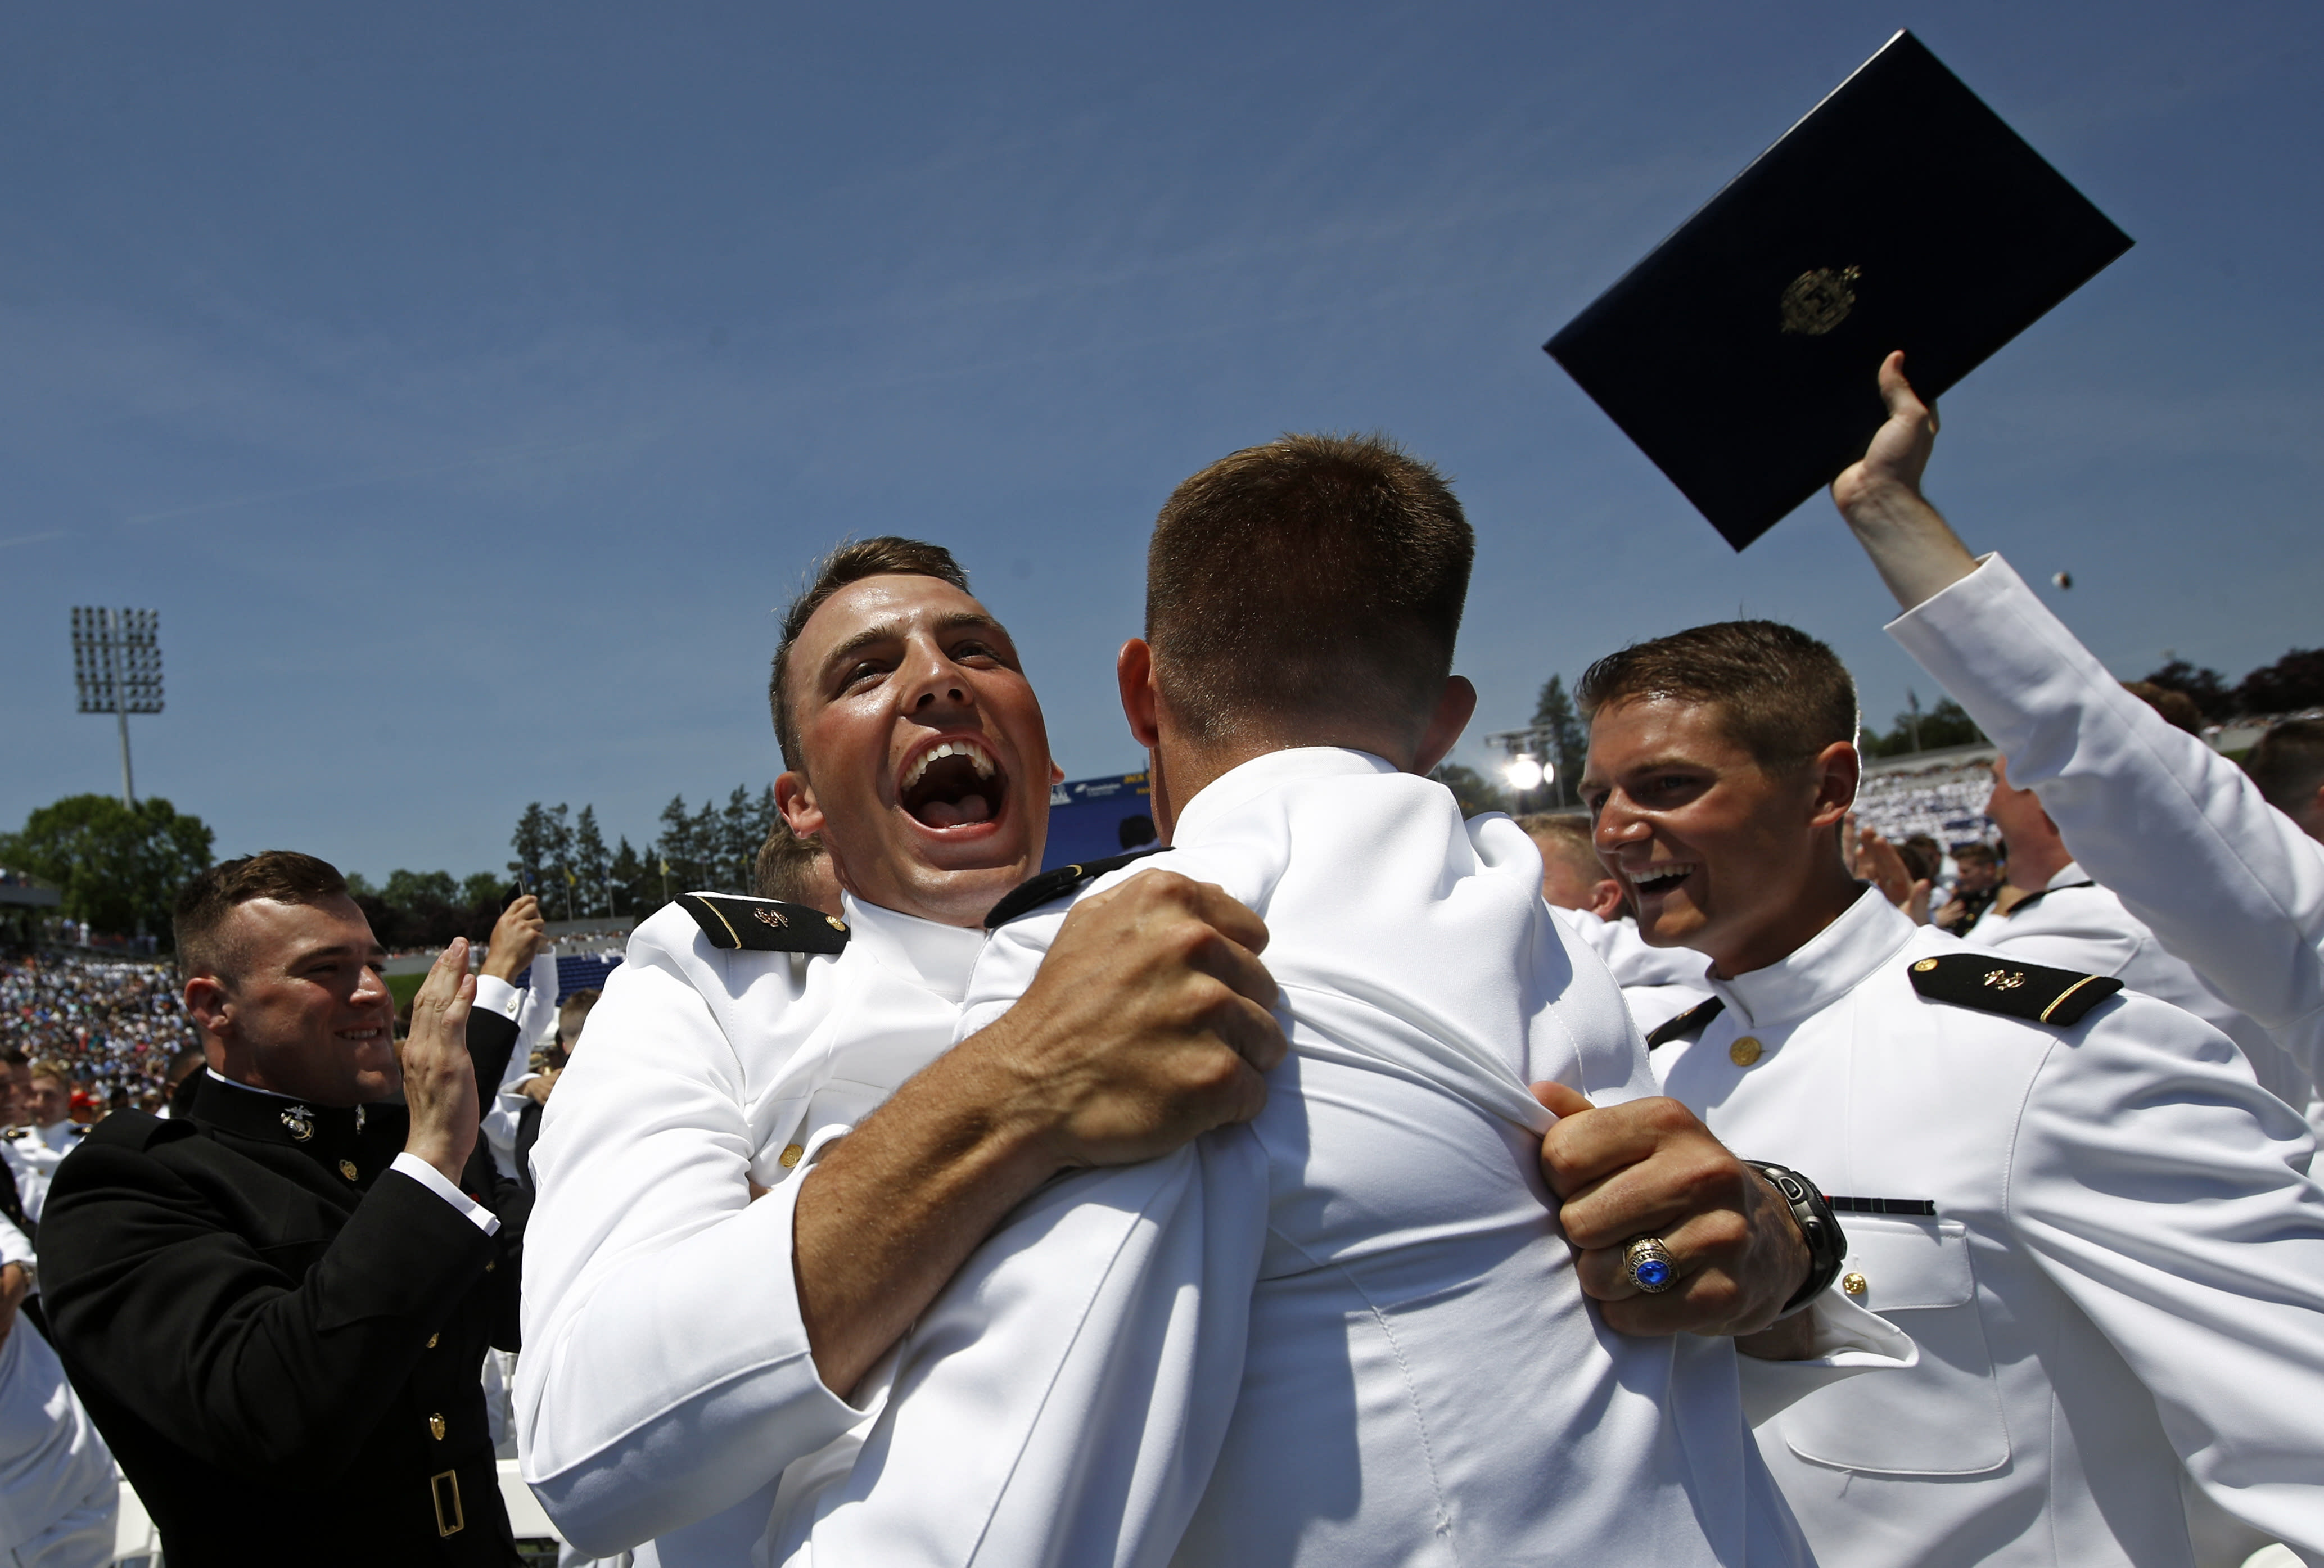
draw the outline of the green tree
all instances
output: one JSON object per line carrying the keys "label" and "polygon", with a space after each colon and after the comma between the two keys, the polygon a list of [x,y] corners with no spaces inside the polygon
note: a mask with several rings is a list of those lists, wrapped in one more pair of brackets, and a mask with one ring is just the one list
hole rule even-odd
{"label": "green tree", "polygon": [[506,890],[506,879],[493,872],[479,872],[465,879],[459,888],[459,902],[470,907],[490,903],[496,911]]}
{"label": "green tree", "polygon": [[1861,738],[1861,749],[1869,756],[1886,757],[1980,742],[1987,739],[1968,714],[1951,697],[1944,697],[1925,713],[1909,711],[1896,715],[1895,727],[1884,736],[1868,730]]}
{"label": "green tree", "polygon": [[539,801],[528,804],[512,836],[512,859],[507,863],[507,869],[526,890],[545,895],[544,881],[552,844],[550,816]]}
{"label": "green tree", "polygon": [[623,835],[612,858],[608,872],[614,903],[613,913],[632,916],[641,920],[666,902],[657,866],[648,857],[640,855]]}
{"label": "green tree", "polygon": [[1588,735],[1559,675],[1553,675],[1542,688],[1532,726],[1545,736],[1549,755],[1544,760],[1554,764],[1555,775],[1552,790],[1560,805],[1579,798],[1576,792],[1586,757]]}
{"label": "green tree", "polygon": [[608,854],[592,805],[584,805],[576,821],[571,866],[578,881],[577,901],[584,915],[610,912],[607,897]]}
{"label": "green tree", "polygon": [[151,797],[130,807],[112,796],[89,794],[66,798],[31,813],[22,832],[0,837],[0,862],[60,889],[62,915],[113,935],[152,934],[170,946],[170,910],[177,895],[192,875],[211,864],[213,832],[195,816],[178,813],[167,799]]}

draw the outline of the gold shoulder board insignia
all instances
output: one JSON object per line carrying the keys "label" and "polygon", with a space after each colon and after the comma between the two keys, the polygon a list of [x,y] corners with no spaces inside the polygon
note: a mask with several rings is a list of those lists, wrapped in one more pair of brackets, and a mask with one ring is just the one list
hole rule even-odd
{"label": "gold shoulder board insignia", "polygon": [[983,919],[988,931],[1074,892],[1111,872],[1167,847],[1157,845],[1103,858],[1059,867],[1039,874],[1019,885],[992,907]]}
{"label": "gold shoulder board insignia", "polygon": [[1781,300],[1782,331],[1785,333],[1820,337],[1839,327],[1851,311],[1857,298],[1850,285],[1862,276],[1859,267],[1850,266],[1839,271],[1821,267],[1803,273],[1786,287]]}
{"label": "gold shoulder board insignia", "polygon": [[705,891],[683,893],[676,901],[693,918],[713,947],[724,950],[747,950],[835,955],[844,950],[849,936],[844,922],[808,907],[777,900]]}
{"label": "gold shoulder board insignia", "polygon": [[2116,978],[2008,961],[1988,953],[1963,952],[1919,960],[1909,966],[1910,983],[1923,999],[2060,1026],[2074,1025],[2099,1003],[2124,988]]}

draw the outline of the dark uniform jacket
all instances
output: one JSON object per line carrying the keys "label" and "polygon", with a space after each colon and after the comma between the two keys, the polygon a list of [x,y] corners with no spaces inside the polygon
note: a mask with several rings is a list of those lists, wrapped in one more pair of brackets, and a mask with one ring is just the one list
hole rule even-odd
{"label": "dark uniform jacket", "polygon": [[[56,1172],[41,1228],[42,1287],[56,1343],[71,1381],[159,1528],[170,1566],[510,1564],[518,1560],[498,1486],[479,1374],[486,1344],[516,1348],[520,1223],[490,1236],[421,1182],[388,1167],[407,1140],[408,1115],[401,1105],[321,1108],[214,1079],[204,1082],[187,1121],[119,1111],[97,1126]],[[514,1025],[480,1013],[468,1031],[480,1076],[507,1057]]]}

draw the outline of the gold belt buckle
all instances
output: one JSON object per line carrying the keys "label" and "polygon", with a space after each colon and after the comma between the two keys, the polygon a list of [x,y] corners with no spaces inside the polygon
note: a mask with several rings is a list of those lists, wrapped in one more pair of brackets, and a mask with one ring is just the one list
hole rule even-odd
{"label": "gold belt buckle", "polygon": [[448,1537],[463,1529],[465,1526],[456,1471],[448,1470],[430,1477],[429,1484],[440,1537]]}

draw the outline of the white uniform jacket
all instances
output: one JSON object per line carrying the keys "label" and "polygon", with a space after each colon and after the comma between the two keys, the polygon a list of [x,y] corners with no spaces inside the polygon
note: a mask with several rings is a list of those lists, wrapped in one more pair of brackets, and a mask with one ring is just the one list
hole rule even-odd
{"label": "white uniform jacket", "polygon": [[[764,1530],[780,1471],[856,1425],[863,1413],[822,1384],[810,1356],[793,1276],[792,1204],[811,1147],[845,1130],[952,1041],[961,998],[983,936],[847,900],[848,945],[835,957],[714,948],[682,908],[669,906],[638,927],[545,1111],[532,1161],[539,1194],[525,1238],[523,1330],[515,1404],[524,1475],[567,1539],[604,1556],[656,1536],[662,1563],[743,1561]],[[751,1204],[749,1178],[774,1190]]]}
{"label": "white uniform jacket", "polygon": [[[1261,1117],[1144,1165],[1076,1174],[1030,1199],[981,1248],[904,1343],[889,1400],[852,1470],[779,1517],[766,1560],[798,1564],[1257,1564],[1406,1565],[1536,1562],[1775,1564],[1805,1562],[1804,1551],[1753,1449],[1729,1342],[1609,1333],[1582,1296],[1537,1167],[1544,1113],[1526,1084],[1553,1077],[1608,1103],[1654,1092],[1651,1075],[1609,976],[1540,899],[1538,852],[1507,817],[1464,824],[1449,792],[1360,752],[1302,748],[1245,762],[1204,789],[1185,809],[1171,851],[1096,881],[1093,892],[1157,866],[1222,886],[1269,923],[1266,954],[1294,1053],[1273,1073]],[[961,1028],[990,1022],[1028,984],[1065,915],[1063,901],[1002,927],[978,967]],[[1910,1346],[1866,1324],[1891,1355]]]}
{"label": "white uniform jacket", "polygon": [[2306,1079],[2266,1029],[2205,988],[2190,965],[2164,949],[2148,928],[2130,914],[2115,893],[2096,884],[2079,862],[2069,862],[2042,889],[2005,913],[1991,906],[1961,937],[1971,945],[1999,951],[2031,963],[2117,978],[2135,990],[2189,1011],[2235,1040],[2265,1088],[2298,1109],[2306,1106],[2311,1095]]}
{"label": "white uniform jacket", "polygon": [[1908,972],[1923,957],[1977,950],[1905,917],[1870,889],[1839,920],[1782,963],[1713,984],[1727,1006],[1695,1038],[1653,1053],[1665,1086],[1731,1146],[1806,1170],[1835,1196],[1933,1204],[1934,1214],[1842,1213],[1849,1247],[1842,1285],[1911,1333],[1923,1352],[1917,1369],[1810,1392],[1759,1431],[1768,1461],[1821,1561],[1848,1567],[2189,1563],[2180,1466],[2225,1509],[2324,1563],[2324,1199],[2305,1172],[2314,1148],[2304,1121],[2259,1086],[2231,1042],[2181,1010],[2126,991],[2065,1028],[1922,998]]}
{"label": "white uniform jacket", "polygon": [[500,1013],[517,1023],[518,1033],[496,1092],[484,1104],[480,1130],[501,1176],[512,1179],[517,1176],[515,1145],[522,1110],[528,1102],[521,1085],[536,1075],[530,1059],[540,1048],[557,1018],[557,970],[554,957],[545,951],[533,960],[524,988],[515,987],[493,976],[479,974],[474,1006]]}
{"label": "white uniform jacket", "polygon": [[[20,1312],[0,1348],[0,1553],[11,1554],[49,1534],[71,1515],[81,1513],[72,1551],[60,1552],[59,1560],[94,1564],[112,1562],[110,1529],[97,1532],[102,1543],[93,1546],[83,1539],[89,1524],[108,1522],[117,1508],[118,1474],[110,1453],[70,1386],[54,1350],[31,1321]],[[0,1261],[36,1265],[32,1243],[15,1225],[0,1218]]]}
{"label": "white uniform jacket", "polygon": [[[2258,1021],[2291,1056],[2291,1063],[2258,1068],[2264,1081],[2283,1081],[2293,1070],[2312,1089],[2324,1076],[2324,848],[2266,803],[2239,766],[2166,722],[2117,683],[1997,555],[1985,558],[1978,568],[1890,623],[1889,632],[1965,709],[2006,755],[2011,782],[2034,790],[2078,862],[2226,1002]],[[2297,1085],[2281,1097],[2303,1105]]]}
{"label": "white uniform jacket", "polygon": [[21,1205],[36,1226],[44,1208],[46,1193],[54,1171],[65,1157],[76,1149],[88,1130],[87,1124],[63,1121],[44,1126],[24,1125],[6,1129],[0,1138],[17,1183]]}
{"label": "white uniform jacket", "polygon": [[1701,955],[1683,949],[1655,949],[1644,942],[1634,918],[1625,916],[1609,922],[1586,910],[1560,909],[1557,914],[1596,952],[1619,986],[1630,1015],[1643,1034],[1709,999],[1711,993],[1702,976],[1708,964]]}

